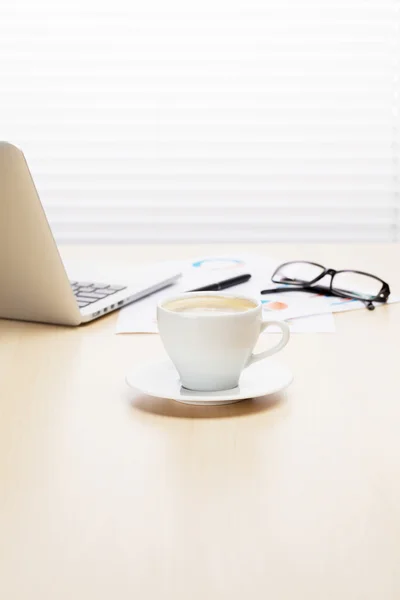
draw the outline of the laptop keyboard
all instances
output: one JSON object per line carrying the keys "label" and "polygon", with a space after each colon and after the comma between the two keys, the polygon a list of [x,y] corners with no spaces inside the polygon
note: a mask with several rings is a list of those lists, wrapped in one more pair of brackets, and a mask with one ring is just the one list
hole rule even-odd
{"label": "laptop keyboard", "polygon": [[77,301],[79,308],[83,308],[91,304],[114,294],[122,290],[126,289],[126,286],[105,284],[101,283],[94,283],[70,281],[71,286]]}

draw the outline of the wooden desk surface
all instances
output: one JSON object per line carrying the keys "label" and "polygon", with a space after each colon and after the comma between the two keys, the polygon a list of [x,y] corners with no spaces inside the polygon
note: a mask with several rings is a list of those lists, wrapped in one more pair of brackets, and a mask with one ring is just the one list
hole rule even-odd
{"label": "wooden desk surface", "polygon": [[[78,329],[0,321],[0,598],[7,600],[211,600],[218,599],[329,600],[399,600],[400,592],[400,304],[369,312],[365,310],[336,316],[337,334],[295,335],[281,356],[294,371],[295,381],[284,395],[222,407],[191,407],[164,400],[138,397],[125,385],[124,375],[134,364],[163,354],[158,335],[114,335],[115,314]],[[374,271],[400,291],[400,246],[258,246],[249,249],[284,258],[309,258],[335,268],[357,268]],[[67,248],[69,256],[129,258],[134,262],[226,251],[232,247],[139,247]]]}

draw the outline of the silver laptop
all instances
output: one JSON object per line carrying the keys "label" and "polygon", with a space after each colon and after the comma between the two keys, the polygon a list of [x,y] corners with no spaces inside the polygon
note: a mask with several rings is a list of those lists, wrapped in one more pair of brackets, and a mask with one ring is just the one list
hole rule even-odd
{"label": "silver laptop", "polygon": [[175,282],[181,276],[177,271],[165,272],[165,268],[133,271],[125,281],[112,281],[99,279],[98,275],[92,279],[86,276],[84,281],[69,278],[58,250],[23,153],[20,149],[7,142],[0,142],[0,318],[24,320],[75,326],[88,322]]}

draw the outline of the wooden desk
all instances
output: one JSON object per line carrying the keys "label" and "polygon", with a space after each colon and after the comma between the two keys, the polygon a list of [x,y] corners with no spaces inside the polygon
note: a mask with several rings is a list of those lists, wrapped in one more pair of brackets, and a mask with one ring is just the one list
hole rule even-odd
{"label": "wooden desk", "polygon": [[[337,334],[295,335],[281,356],[295,372],[295,380],[285,395],[218,408],[191,407],[163,400],[136,397],[124,383],[124,374],[136,363],[163,354],[158,335],[114,335],[115,314],[78,329],[0,321],[0,598],[6,600],[243,600],[399,600],[400,591],[400,304],[369,312],[365,310],[337,316]],[[398,246],[256,246],[249,249],[288,259],[306,257],[336,268],[351,267],[374,271],[400,291],[400,252]],[[119,247],[83,249],[89,257],[131,257],[134,262],[201,254],[205,247]],[[206,252],[230,251],[232,247],[209,247]],[[70,256],[79,255],[81,248],[68,248]]]}

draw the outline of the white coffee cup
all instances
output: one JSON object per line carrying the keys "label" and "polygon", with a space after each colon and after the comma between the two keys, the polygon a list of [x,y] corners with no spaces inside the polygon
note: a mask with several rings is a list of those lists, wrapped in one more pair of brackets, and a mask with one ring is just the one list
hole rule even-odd
{"label": "white coffee cup", "polygon": [[[261,301],[243,296],[232,295],[221,292],[193,292],[179,295],[163,300],[158,306],[157,312],[159,333],[166,351],[177,370],[183,387],[191,390],[204,391],[215,391],[236,388],[243,369],[278,352],[289,342],[290,330],[286,323],[278,321],[263,321]],[[276,346],[254,355],[253,350],[261,333],[270,326],[280,327],[283,335]]]}

